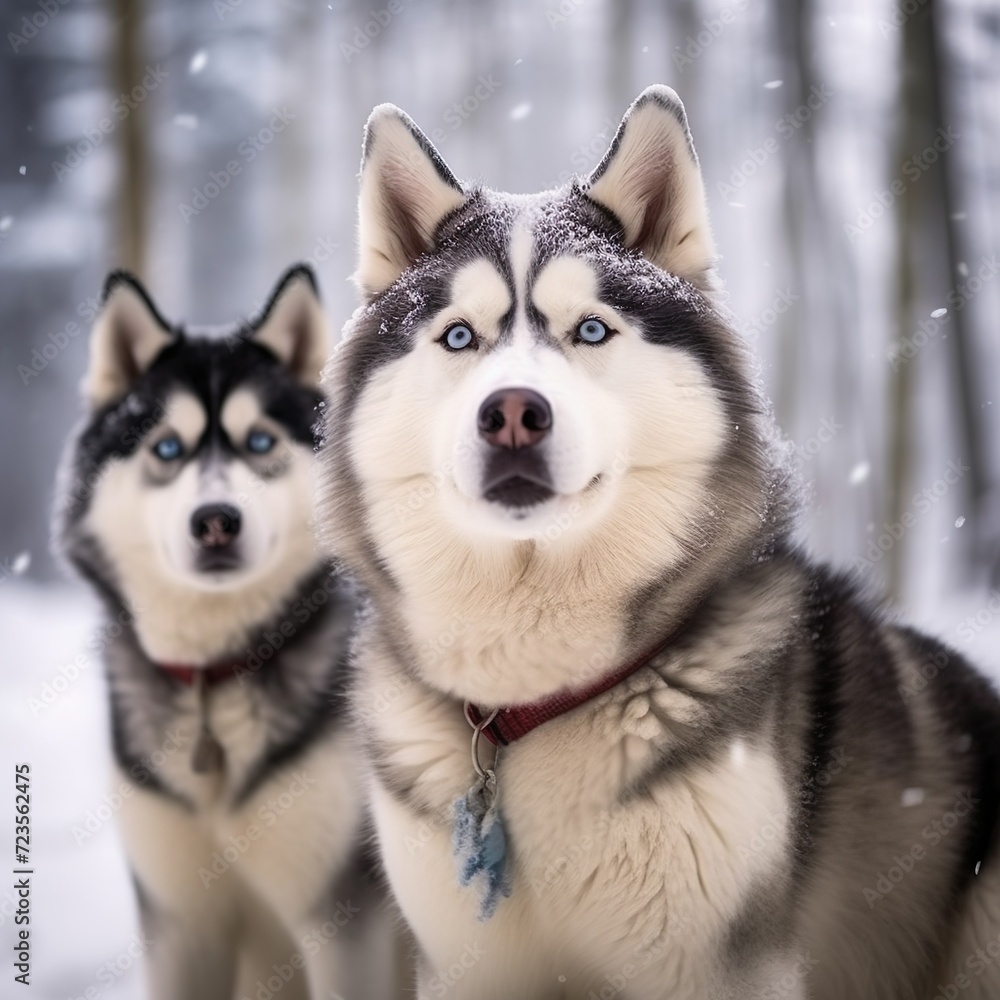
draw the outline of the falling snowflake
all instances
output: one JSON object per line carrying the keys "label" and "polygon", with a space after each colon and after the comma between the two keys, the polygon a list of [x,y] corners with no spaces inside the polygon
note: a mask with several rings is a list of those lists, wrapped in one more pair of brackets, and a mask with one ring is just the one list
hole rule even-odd
{"label": "falling snowflake", "polygon": [[208,59],[207,53],[203,48],[193,54],[189,64],[189,72],[192,74],[198,74],[204,69],[207,63]]}
{"label": "falling snowflake", "polygon": [[522,102],[511,109],[509,113],[510,120],[515,121],[523,120],[531,114],[532,106],[530,102]]}
{"label": "falling snowflake", "polygon": [[901,798],[901,802],[902,806],[908,808],[921,804],[924,799],[924,789],[917,787],[905,789],[902,793]]}
{"label": "falling snowflake", "polygon": [[777,79],[768,82],[764,84],[764,88],[770,90],[780,88],[783,84],[783,80]]}
{"label": "falling snowflake", "polygon": [[942,308],[935,309],[935,310],[931,312],[931,318],[939,318],[947,314],[947,308]]}
{"label": "falling snowflake", "polygon": [[964,262],[959,262],[956,267],[959,274],[964,277],[968,276],[969,272],[968,265]]}
{"label": "falling snowflake", "polygon": [[180,113],[175,115],[173,121],[178,126],[192,131],[198,127],[198,119],[196,115],[185,113]]}
{"label": "falling snowflake", "polygon": [[853,467],[849,475],[849,484],[853,486],[859,485],[867,480],[869,476],[871,467],[869,462],[863,461]]}
{"label": "falling snowflake", "polygon": [[16,575],[22,575],[30,567],[31,561],[31,554],[27,551],[23,551],[15,557],[11,565],[12,572]]}
{"label": "falling snowflake", "polygon": [[964,516],[959,516],[955,522],[955,528],[959,528],[963,526],[966,520]]}
{"label": "falling snowflake", "polygon": [[21,165],[19,168],[19,173],[21,176],[25,176],[27,171],[27,169],[26,165]]}

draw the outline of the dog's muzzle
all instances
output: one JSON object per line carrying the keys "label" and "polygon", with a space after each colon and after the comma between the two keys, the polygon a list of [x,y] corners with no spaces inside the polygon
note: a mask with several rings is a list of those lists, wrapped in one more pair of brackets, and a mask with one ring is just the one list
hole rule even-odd
{"label": "dog's muzzle", "polygon": [[546,459],[541,447],[552,429],[553,417],[551,406],[542,395],[532,389],[515,387],[498,390],[488,396],[479,409],[477,423],[480,436],[490,447],[482,486],[484,499],[509,507],[529,507],[549,499],[554,493]]}
{"label": "dog's muzzle", "polygon": [[219,503],[204,505],[196,509],[190,518],[190,530],[198,550],[198,570],[209,572],[236,568],[241,561],[238,551],[237,540],[241,528],[242,518],[240,509],[230,504]]}

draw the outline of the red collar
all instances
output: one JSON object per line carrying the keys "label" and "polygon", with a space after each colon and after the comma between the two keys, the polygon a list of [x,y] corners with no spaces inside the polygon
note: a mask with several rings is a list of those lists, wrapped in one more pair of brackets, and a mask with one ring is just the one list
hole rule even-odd
{"label": "red collar", "polygon": [[[492,721],[482,727],[481,731],[495,746],[505,746],[519,739],[537,727],[584,704],[590,700],[611,689],[654,659],[675,637],[676,633],[672,633],[666,640],[662,641],[653,649],[616,671],[603,677],[588,687],[578,690],[565,689],[538,701],[499,709]],[[466,716],[471,726],[476,726],[491,714],[470,702],[465,703]]]}
{"label": "red collar", "polygon": [[187,665],[168,663],[155,663],[154,665],[161,671],[180,683],[189,686],[193,685],[197,677],[203,676],[206,687],[210,688],[235,678],[237,670],[243,666],[242,662],[226,662],[204,667],[198,667]]}

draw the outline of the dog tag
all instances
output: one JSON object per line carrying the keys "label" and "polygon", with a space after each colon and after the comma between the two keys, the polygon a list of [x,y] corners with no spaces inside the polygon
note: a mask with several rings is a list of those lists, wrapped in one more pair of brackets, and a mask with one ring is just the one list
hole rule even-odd
{"label": "dog tag", "polygon": [[224,750],[212,732],[208,724],[207,691],[204,676],[199,670],[195,679],[199,719],[199,729],[191,759],[191,767],[194,772],[200,774],[212,773],[221,769],[224,762]]}
{"label": "dog tag", "polygon": [[473,725],[472,748],[472,761],[479,778],[466,795],[454,802],[454,824],[452,844],[458,865],[458,878],[461,886],[477,883],[481,893],[479,920],[486,921],[492,917],[501,897],[510,897],[511,889],[506,868],[506,836],[499,808],[497,775],[493,769],[483,767],[478,756],[478,740],[483,727],[496,715]]}

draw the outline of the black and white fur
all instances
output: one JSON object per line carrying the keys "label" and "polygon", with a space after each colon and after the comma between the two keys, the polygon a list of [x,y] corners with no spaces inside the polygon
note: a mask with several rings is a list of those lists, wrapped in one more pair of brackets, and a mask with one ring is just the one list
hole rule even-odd
{"label": "black and white fur", "polygon": [[[165,322],[138,281],[120,271],[110,276],[93,334],[84,390],[87,414],[67,450],[55,528],[60,550],[101,596],[106,613],[104,655],[110,692],[116,790],[124,801],[119,817],[149,945],[149,981],[153,1000],[209,1000],[258,995],[261,982],[282,982],[282,997],[328,999],[337,995],[385,1000],[391,993],[390,927],[362,863],[363,806],[352,740],[342,712],[345,662],[356,602],[350,588],[318,549],[314,531],[315,427],[322,399],[317,379],[330,347],[328,331],[309,268],[297,267],[285,274],[259,318],[226,331],[191,331]],[[163,670],[160,664],[203,668],[235,663],[234,677],[207,690],[207,720],[225,755],[222,770],[196,774],[191,765],[200,719],[195,688]]]}
{"label": "black and white fur", "polygon": [[[377,838],[394,894],[421,946],[420,997],[670,1000],[929,1000],[952,982],[966,999],[1000,997],[1000,964],[976,949],[1000,949],[1000,868],[995,840],[1000,777],[1000,704],[990,685],[955,653],[882,615],[851,581],[809,561],[790,541],[794,490],[752,367],[720,301],[702,181],[682,104],[668,87],[651,87],[633,103],[603,161],[587,179],[533,197],[463,187],[406,115],[384,104],[368,120],[361,177],[359,285],[364,298],[325,377],[332,398],[325,463],[325,531],[371,595],[372,613],[359,640],[353,708],[364,726]],[[453,805],[474,783],[464,700],[489,710],[588,685],[666,640],[666,647],[630,679],[499,751],[497,769],[513,892],[481,923],[476,889],[458,885],[451,841]],[[496,394],[535,401],[522,411],[489,409]],[[497,426],[521,435],[519,447],[498,444]],[[608,334],[597,343],[584,337],[595,319]]]}

